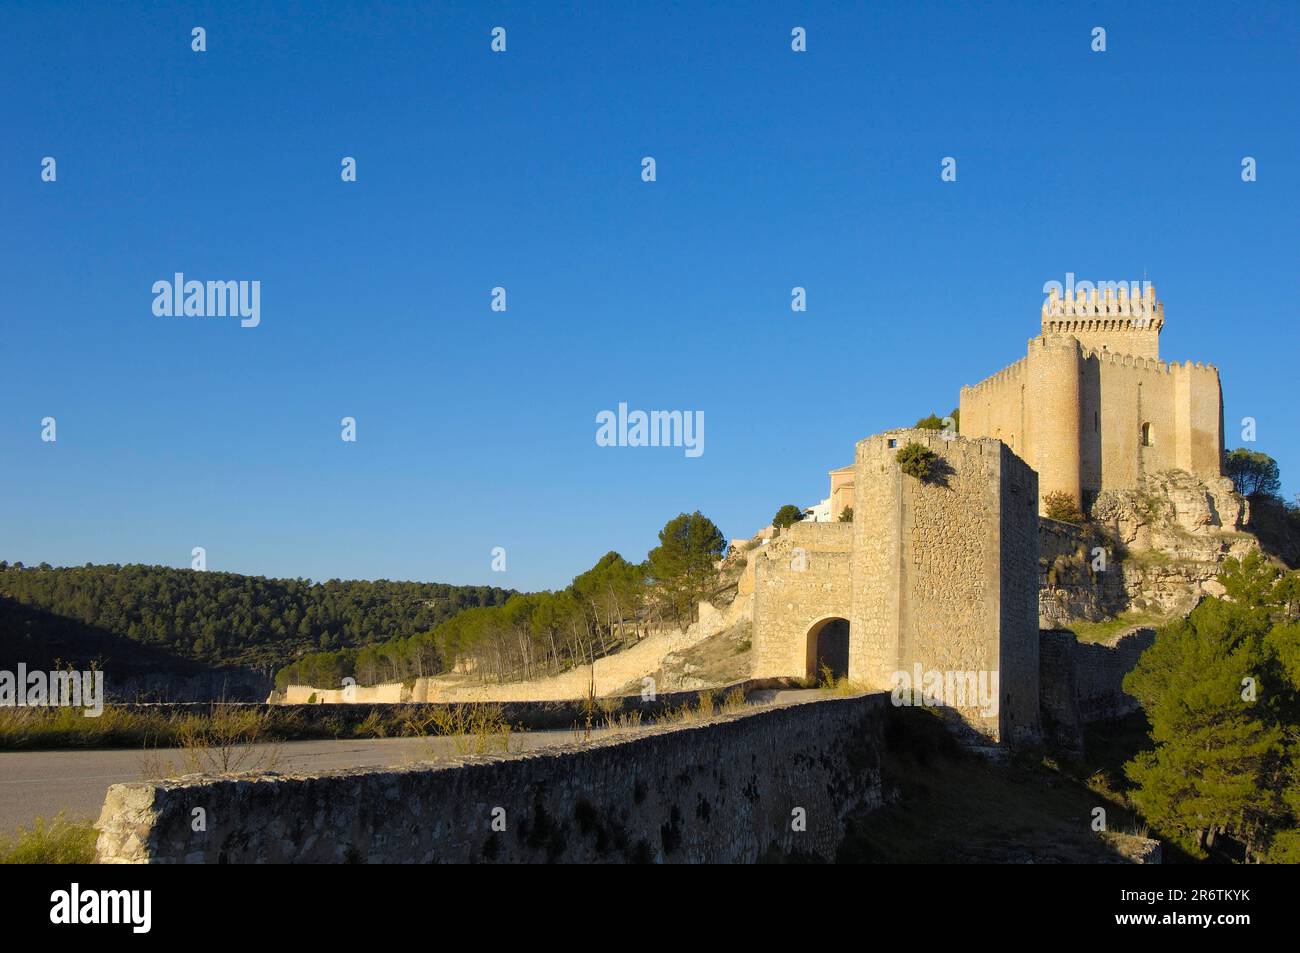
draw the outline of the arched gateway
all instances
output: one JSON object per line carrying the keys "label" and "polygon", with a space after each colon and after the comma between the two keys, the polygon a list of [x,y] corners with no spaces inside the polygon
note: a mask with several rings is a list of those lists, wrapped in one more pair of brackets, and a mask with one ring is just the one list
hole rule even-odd
{"label": "arched gateway", "polygon": [[[939,676],[955,685],[981,679],[999,686],[992,704],[973,704],[957,698],[950,702],[973,745],[1032,743],[1039,735],[1039,543],[1037,474],[999,440],[913,428],[886,432],[856,444],[852,522],[797,522],[748,557],[753,560],[753,673],[755,678],[822,678],[823,668],[868,690],[889,691],[902,674]],[[916,444],[934,460],[928,475],[905,472],[897,456],[910,444]]]}
{"label": "arched gateway", "polygon": [[807,676],[822,681],[827,674],[834,679],[847,678],[849,669],[849,621],[841,617],[828,617],[813,624],[807,635]]}

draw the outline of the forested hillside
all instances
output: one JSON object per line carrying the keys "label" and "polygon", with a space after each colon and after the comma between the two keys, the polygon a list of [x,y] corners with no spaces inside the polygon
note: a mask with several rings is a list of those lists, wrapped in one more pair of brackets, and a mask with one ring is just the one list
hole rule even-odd
{"label": "forested hillside", "polygon": [[600,657],[639,636],[645,626],[668,622],[680,626],[688,624],[697,601],[710,595],[718,583],[716,565],[727,545],[717,525],[697,511],[672,518],[659,533],[660,545],[651,550],[643,563],[633,564],[614,551],[606,554],[589,570],[576,576],[568,587],[552,592],[513,595],[500,606],[472,609],[412,636],[401,636],[356,650],[346,649],[312,653],[276,673],[276,688],[298,683],[333,689],[347,676],[364,685],[403,680],[445,672],[459,665],[501,682],[552,675]]}
{"label": "forested hillside", "polygon": [[[281,668],[305,652],[351,648],[425,632],[467,608],[501,605],[513,593],[496,587],[407,582],[282,579],[144,565],[104,565],[67,568],[28,567],[0,562],[0,597],[42,613],[41,633],[49,637],[77,634],[91,628],[128,640],[155,654],[160,652],[209,665],[245,665],[268,671]],[[9,641],[21,633],[0,631],[0,640]],[[2,618],[18,618],[12,611]]]}

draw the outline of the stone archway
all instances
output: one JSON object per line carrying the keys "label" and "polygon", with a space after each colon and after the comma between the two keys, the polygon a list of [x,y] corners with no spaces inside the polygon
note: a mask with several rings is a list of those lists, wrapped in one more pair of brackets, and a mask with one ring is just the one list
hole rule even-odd
{"label": "stone archway", "polygon": [[833,616],[816,621],[807,632],[806,676],[821,681],[824,668],[828,668],[835,679],[847,677],[849,664],[849,621],[843,617]]}

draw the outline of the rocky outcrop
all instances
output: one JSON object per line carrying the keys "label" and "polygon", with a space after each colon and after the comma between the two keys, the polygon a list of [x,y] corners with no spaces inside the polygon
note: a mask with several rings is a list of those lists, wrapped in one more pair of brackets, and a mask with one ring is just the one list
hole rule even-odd
{"label": "rocky outcrop", "polygon": [[1172,470],[1149,475],[1139,489],[1102,492],[1092,506],[1090,524],[1078,526],[1044,518],[1040,526],[1040,625],[1044,628],[1066,626],[1072,621],[1098,621],[1128,610],[1171,614],[1188,612],[1203,596],[1222,594],[1216,580],[1225,557],[1244,555],[1259,548],[1259,542],[1246,530],[1250,505],[1233,491],[1231,481],[1225,478],[1203,481],[1182,471]]}
{"label": "rocky outcrop", "polygon": [[[737,623],[687,649],[668,653],[662,658],[659,670],[650,674],[660,691],[690,691],[726,685],[746,679],[752,669],[752,625],[747,617]],[[640,683],[632,683],[624,687],[624,693],[641,691]]]}
{"label": "rocky outcrop", "polygon": [[1225,557],[1244,555],[1260,548],[1257,540],[1244,530],[1250,516],[1246,500],[1234,492],[1231,481],[1226,478],[1203,481],[1182,471],[1172,470],[1149,475],[1140,489],[1101,493],[1091,509],[1094,522],[1111,538],[1122,558],[1121,569],[1129,609],[1185,614],[1203,597],[1223,594],[1216,580]]}
{"label": "rocky outcrop", "polygon": [[1227,477],[1204,481],[1182,471],[1171,470],[1149,475],[1139,489],[1102,492],[1091,507],[1091,522],[1082,526],[1044,518],[1040,522],[1040,626],[1045,629],[1067,627],[1071,622],[1104,620],[1127,610],[1164,615],[1185,614],[1203,597],[1223,594],[1216,580],[1225,558],[1244,555],[1260,548],[1260,542],[1250,531],[1253,527],[1250,503],[1236,493]]}
{"label": "rocky outcrop", "polygon": [[1148,475],[1142,487],[1134,490],[1106,491],[1100,494],[1091,509],[1092,520],[1112,533],[1118,543],[1130,551],[1160,551],[1174,558],[1203,559],[1226,553],[1227,547],[1241,536],[1248,519],[1249,508],[1245,499],[1234,492],[1232,482],[1225,477],[1205,482],[1178,469]]}
{"label": "rocky outcrop", "polygon": [[1111,554],[1112,542],[1092,525],[1076,525],[1042,517],[1040,521],[1039,608],[1040,629],[1063,627],[1076,620],[1098,621],[1112,617],[1127,608],[1128,600],[1121,572],[1117,571]]}

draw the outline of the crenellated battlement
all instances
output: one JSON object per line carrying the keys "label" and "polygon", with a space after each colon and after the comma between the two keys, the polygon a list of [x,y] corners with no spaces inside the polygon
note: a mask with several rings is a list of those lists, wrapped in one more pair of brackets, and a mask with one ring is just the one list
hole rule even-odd
{"label": "crenellated battlement", "polygon": [[962,385],[961,392],[976,393],[995,388],[1008,381],[1022,379],[1025,374],[1029,358],[1024,357],[974,385]]}
{"label": "crenellated battlement", "polygon": [[1144,317],[1152,321],[1157,317],[1163,319],[1163,302],[1157,300],[1154,286],[1148,283],[1144,294],[1129,294],[1129,285],[1125,282],[1107,282],[1100,285],[1077,289],[1073,294],[1061,294],[1055,286],[1050,289],[1048,299],[1042,304],[1041,313],[1044,323],[1050,319],[1073,318],[1091,319]]}
{"label": "crenellated battlement", "polygon": [[1147,358],[1106,350],[1084,349],[1083,353],[1084,359],[1093,359],[1115,365],[1144,369],[1168,374],[1196,371],[1203,371],[1218,374],[1218,369],[1216,365],[1199,361],[1167,362],[1157,359]]}
{"label": "crenellated battlement", "polygon": [[1222,471],[1223,443],[1222,392],[1219,371],[1212,363],[1161,361],[1158,346],[1165,313],[1150,284],[1131,290],[1126,283],[1072,284],[1051,292],[1041,308],[1042,332],[1028,342],[1025,357],[959,393],[962,436],[998,438],[1038,471],[1042,493],[1065,493],[1084,507],[1102,490],[1140,487],[1145,473],[1178,468],[1204,479],[1218,478]]}
{"label": "crenellated battlement", "polygon": [[1148,283],[1144,293],[1131,293],[1127,282],[1085,283],[1083,287],[1065,290],[1064,295],[1054,286],[1041,307],[1041,333],[1046,338],[1075,338],[1087,350],[1108,350],[1148,358],[1159,358],[1159,338],[1164,322],[1164,304],[1157,300],[1154,287]]}

